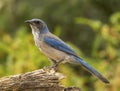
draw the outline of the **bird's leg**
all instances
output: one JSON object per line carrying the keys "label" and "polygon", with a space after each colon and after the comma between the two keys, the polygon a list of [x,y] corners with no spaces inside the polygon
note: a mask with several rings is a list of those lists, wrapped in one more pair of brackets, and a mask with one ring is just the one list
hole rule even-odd
{"label": "bird's leg", "polygon": [[61,61],[63,61],[63,59],[59,60],[58,62],[52,59],[51,59],[53,63],[53,64],[52,68],[56,69],[54,70],[57,71],[58,66]]}

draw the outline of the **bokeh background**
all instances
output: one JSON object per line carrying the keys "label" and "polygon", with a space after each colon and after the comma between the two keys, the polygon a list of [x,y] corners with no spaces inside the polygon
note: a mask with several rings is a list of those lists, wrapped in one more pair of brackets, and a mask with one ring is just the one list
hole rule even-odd
{"label": "bokeh background", "polygon": [[77,53],[79,55],[96,69],[104,75],[110,82],[110,86],[103,83],[94,76],[93,76],[81,67],[81,66],[69,64],[61,64],[59,67],[60,72],[61,72],[68,77],[60,82],[66,86],[77,86],[83,89],[83,91],[120,91],[120,0],[0,0],[0,77],[17,74],[23,73],[34,70],[39,69],[45,66],[49,66],[53,64],[38,50],[39,49],[35,46],[34,42],[30,27],[24,23],[25,20],[35,18],[40,18],[46,22],[51,32],[58,36],[70,45]]}

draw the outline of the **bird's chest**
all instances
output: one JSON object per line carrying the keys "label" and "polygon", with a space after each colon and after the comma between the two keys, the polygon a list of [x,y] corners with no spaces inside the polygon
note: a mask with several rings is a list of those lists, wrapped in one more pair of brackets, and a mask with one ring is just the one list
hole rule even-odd
{"label": "bird's chest", "polygon": [[40,35],[37,33],[33,31],[32,33],[33,33],[36,46],[41,50],[41,52],[49,58],[51,59],[58,60],[64,59],[66,55],[67,54],[63,52],[54,48],[55,47],[52,47],[43,41],[43,39],[45,35]]}
{"label": "bird's chest", "polygon": [[56,60],[62,60],[60,59],[65,58],[66,53],[65,53],[54,48],[50,46],[44,42],[43,41],[39,41],[39,44],[37,41],[37,45],[44,55],[46,55],[48,58]]}

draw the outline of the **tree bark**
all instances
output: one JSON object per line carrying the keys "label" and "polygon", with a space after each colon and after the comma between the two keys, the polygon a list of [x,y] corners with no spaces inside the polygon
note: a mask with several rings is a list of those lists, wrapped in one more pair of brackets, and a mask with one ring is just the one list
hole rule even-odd
{"label": "tree bark", "polygon": [[24,74],[20,74],[6,77],[0,78],[0,91],[81,91],[80,88],[74,87],[67,87],[67,88],[61,85],[60,84],[60,80],[66,77],[62,74],[57,72],[56,73],[54,69],[50,68],[46,68],[48,67],[41,69],[30,72],[28,72]]}

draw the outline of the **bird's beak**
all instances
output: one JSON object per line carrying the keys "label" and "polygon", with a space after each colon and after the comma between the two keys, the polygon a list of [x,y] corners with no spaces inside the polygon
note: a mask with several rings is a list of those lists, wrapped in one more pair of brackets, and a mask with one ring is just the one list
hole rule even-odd
{"label": "bird's beak", "polygon": [[26,20],[25,23],[33,24],[32,23],[32,21],[30,20]]}

